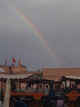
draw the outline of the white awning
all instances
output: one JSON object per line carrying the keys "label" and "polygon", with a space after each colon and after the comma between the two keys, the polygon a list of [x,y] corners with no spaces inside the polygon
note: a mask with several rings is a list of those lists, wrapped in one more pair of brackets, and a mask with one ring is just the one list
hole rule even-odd
{"label": "white awning", "polygon": [[5,81],[8,79],[10,79],[12,81],[21,81],[26,82],[33,81],[37,80],[35,81],[40,80],[41,76],[40,78],[40,74],[15,74],[17,75],[13,74],[9,75],[11,74],[0,74],[0,80]]}
{"label": "white awning", "polygon": [[80,76],[64,76],[67,78],[72,79],[76,79],[80,80]]}

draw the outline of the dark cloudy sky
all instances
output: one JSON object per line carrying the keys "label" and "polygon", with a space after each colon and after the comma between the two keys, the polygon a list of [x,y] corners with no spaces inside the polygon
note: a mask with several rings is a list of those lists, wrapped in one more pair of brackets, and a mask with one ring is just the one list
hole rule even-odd
{"label": "dark cloudy sky", "polygon": [[[18,60],[20,59],[22,64],[24,64],[27,68],[29,70],[33,70],[42,69],[42,67],[51,68],[60,67],[59,64],[64,68],[65,67],[69,67],[68,62],[71,62],[70,67],[80,67],[80,0],[0,0],[0,64],[4,64],[5,62],[6,57],[7,57],[8,63],[11,64],[12,62],[12,57],[13,55],[16,60],[18,64]],[[42,41],[41,41],[39,37],[35,35],[35,31],[34,33],[31,28],[29,28],[17,15],[17,13],[12,10],[16,8],[34,25],[43,36],[43,39],[44,37],[47,44],[48,45],[49,45],[53,53],[53,57],[49,52],[49,51]]]}

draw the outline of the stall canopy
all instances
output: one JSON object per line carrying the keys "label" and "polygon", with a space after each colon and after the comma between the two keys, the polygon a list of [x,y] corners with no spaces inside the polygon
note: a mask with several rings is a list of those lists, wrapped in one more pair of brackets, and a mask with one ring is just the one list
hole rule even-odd
{"label": "stall canopy", "polygon": [[78,84],[80,84],[80,76],[62,76],[61,79],[62,77],[62,81],[69,80],[74,81]]}
{"label": "stall canopy", "polygon": [[18,75],[12,74],[13,75],[7,74],[0,74],[0,81],[4,81],[4,82],[8,79],[12,81],[16,81],[17,83],[17,81],[26,82],[39,81],[41,79],[41,75],[39,74],[16,74]]}
{"label": "stall canopy", "polygon": [[80,76],[64,76],[67,78],[73,79],[77,79],[80,80]]}
{"label": "stall canopy", "polygon": [[76,80],[76,79],[80,80],[80,76],[62,76],[62,79],[72,79]]}

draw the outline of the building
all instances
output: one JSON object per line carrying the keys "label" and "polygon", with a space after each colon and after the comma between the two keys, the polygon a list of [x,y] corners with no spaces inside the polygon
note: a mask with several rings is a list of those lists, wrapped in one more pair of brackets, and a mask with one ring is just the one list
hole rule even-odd
{"label": "building", "polygon": [[[42,69],[43,78],[47,80],[54,80],[54,83],[58,83],[54,85],[54,89],[58,91],[60,90],[61,91],[60,89],[62,88],[62,84],[60,85],[60,83],[58,84],[59,81],[61,81],[61,80],[63,76],[80,76],[80,68],[44,68]],[[70,84],[76,84],[73,82],[73,80],[65,80],[63,84],[64,86],[69,86]],[[78,87],[80,87],[80,85]],[[58,89],[59,89],[59,90]]]}
{"label": "building", "polygon": [[48,79],[53,79],[55,81],[59,81],[60,80],[62,76],[80,76],[80,68],[44,68],[42,69],[43,77],[43,78]]}
{"label": "building", "polygon": [[[7,65],[5,66],[4,64],[2,68],[7,72],[5,73],[16,73],[14,74],[21,73],[26,73],[27,71],[26,66],[22,65],[20,59],[18,62],[18,65]],[[13,72],[10,72],[10,68],[11,70]]]}

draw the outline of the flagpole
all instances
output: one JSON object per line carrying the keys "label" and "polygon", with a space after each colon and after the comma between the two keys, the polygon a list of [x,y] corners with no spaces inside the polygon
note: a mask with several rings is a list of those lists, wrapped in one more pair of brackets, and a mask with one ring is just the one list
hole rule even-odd
{"label": "flagpole", "polygon": [[14,57],[12,57],[12,63],[13,67],[15,62],[16,64],[16,61]]}
{"label": "flagpole", "polygon": [[12,67],[13,65],[13,56],[12,58]]}

